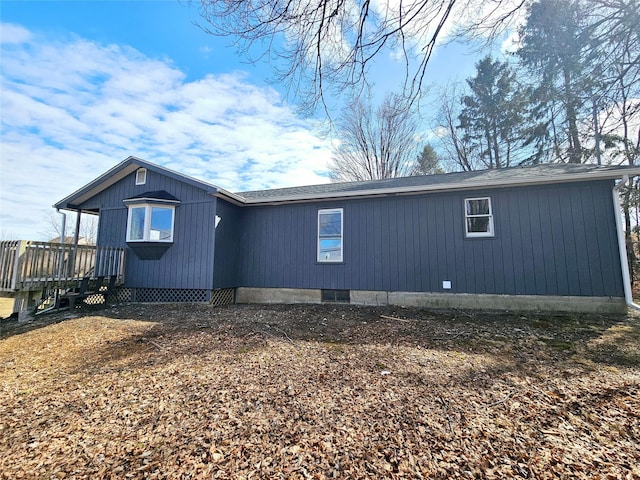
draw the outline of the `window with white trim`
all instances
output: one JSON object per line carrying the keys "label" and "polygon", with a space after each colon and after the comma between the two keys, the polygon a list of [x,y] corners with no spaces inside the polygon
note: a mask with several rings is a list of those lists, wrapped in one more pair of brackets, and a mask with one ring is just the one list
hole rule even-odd
{"label": "window with white trim", "polygon": [[135,185],[143,185],[146,183],[147,169],[145,168],[139,168],[136,172],[135,181]]}
{"label": "window with white trim", "polygon": [[171,206],[164,206],[149,204],[136,204],[128,206],[127,242],[173,242],[174,219],[175,207]]}
{"label": "window with white trim", "polygon": [[318,228],[317,259],[318,262],[343,262],[343,208],[336,209],[324,209],[318,210]]}
{"label": "window with white trim", "polygon": [[494,237],[494,226],[491,199],[490,197],[478,197],[476,198],[469,198],[465,199],[465,231],[467,237]]}

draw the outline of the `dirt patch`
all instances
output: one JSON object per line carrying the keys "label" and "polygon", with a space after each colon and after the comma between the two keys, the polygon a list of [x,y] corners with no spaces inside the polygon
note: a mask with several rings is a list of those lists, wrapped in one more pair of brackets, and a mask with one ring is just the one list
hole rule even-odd
{"label": "dirt patch", "polygon": [[10,317],[13,311],[14,299],[10,298],[0,297],[0,320]]}
{"label": "dirt patch", "polygon": [[640,478],[640,323],[633,316],[545,315],[319,305],[273,306],[131,305],[71,316],[63,313],[24,324],[3,321],[0,344],[0,473],[7,478],[595,478]]}

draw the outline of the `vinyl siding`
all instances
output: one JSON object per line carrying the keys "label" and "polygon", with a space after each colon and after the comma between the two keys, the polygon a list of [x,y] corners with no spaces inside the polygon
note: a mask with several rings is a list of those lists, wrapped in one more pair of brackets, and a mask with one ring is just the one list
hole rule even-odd
{"label": "vinyl siding", "polygon": [[[612,181],[606,181],[387,197],[268,206],[238,207],[212,197],[203,190],[148,170],[146,185],[135,186],[135,173],[116,183],[79,207],[100,210],[98,244],[127,247],[126,286],[133,288],[205,289],[235,287],[313,288],[490,294],[535,295],[623,296],[623,291],[611,194]],[[122,199],[153,190],[165,190],[182,201],[175,213],[174,242],[159,260],[140,260],[126,243],[127,210]],[[318,209],[343,208],[343,263],[330,264],[316,262]],[[495,234],[492,238],[465,238],[464,198],[491,196]],[[443,280],[452,281],[452,290],[442,290]],[[216,211],[222,219],[216,230],[215,224]]]}
{"label": "vinyl siding", "polygon": [[214,280],[213,288],[230,288],[238,286],[238,273],[240,253],[238,246],[238,238],[240,234],[240,229],[241,211],[239,207],[234,206],[223,200],[217,200],[217,214],[221,219],[215,230]]}
{"label": "vinyl siding", "polygon": [[[205,289],[210,289],[213,285],[213,266],[214,226],[216,199],[200,189],[148,170],[146,185],[135,185],[135,173],[128,176],[103,191],[82,205],[82,209],[100,209],[98,244],[127,248],[126,259],[125,286],[132,288]],[[123,204],[123,200],[142,193],[164,189],[182,201],[175,211],[174,240],[159,260],[143,260],[137,257],[132,249],[126,243],[127,209]]]}
{"label": "vinyl siding", "polygon": [[[612,181],[595,182],[408,196],[244,208],[242,212],[238,285],[252,287],[348,289],[398,291],[443,292],[442,280],[452,281],[452,292],[464,293],[601,296],[622,296],[623,292],[611,195]],[[339,264],[316,263],[317,211],[325,208],[344,208],[344,262]],[[494,219],[495,237],[466,239],[464,232],[464,198],[491,196]]]}

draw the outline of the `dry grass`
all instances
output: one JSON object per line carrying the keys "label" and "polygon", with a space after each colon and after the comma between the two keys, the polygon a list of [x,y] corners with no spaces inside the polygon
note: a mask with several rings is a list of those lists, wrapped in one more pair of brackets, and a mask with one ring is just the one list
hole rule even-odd
{"label": "dry grass", "polygon": [[201,305],[131,305],[67,318],[62,314],[28,325],[3,322],[0,339],[0,476],[7,478],[569,478],[640,478],[640,323],[633,317],[519,315],[340,306],[236,306],[217,308]]}

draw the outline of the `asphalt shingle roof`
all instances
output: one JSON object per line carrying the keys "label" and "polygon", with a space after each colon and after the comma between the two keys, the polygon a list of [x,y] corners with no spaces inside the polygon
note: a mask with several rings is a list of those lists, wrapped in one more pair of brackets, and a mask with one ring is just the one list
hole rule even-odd
{"label": "asphalt shingle roof", "polygon": [[[447,191],[529,185],[565,182],[611,179],[620,179],[625,175],[631,177],[640,175],[640,166],[608,166],[564,164],[550,164],[502,169],[397,178],[382,180],[334,183],[275,189],[249,191],[234,193],[214,185],[151,163],[136,157],[130,157],[53,206],[62,209],[78,210],[82,204],[100,192],[142,167],[201,189],[212,195],[224,198],[238,205],[242,205],[313,201],[322,199],[358,197],[391,194],[411,194],[434,191]],[[176,201],[177,199],[167,192],[155,191],[142,194],[131,198],[151,198]]]}
{"label": "asphalt shingle roof", "polygon": [[[374,194],[378,191],[392,189],[440,190],[474,188],[484,185],[488,187],[505,186],[511,184],[556,182],[561,180],[570,182],[573,177],[581,177],[593,175],[593,179],[604,178],[619,178],[622,171],[629,167],[611,166],[602,166],[582,164],[545,164],[541,165],[489,170],[396,178],[381,180],[321,184],[315,185],[265,190],[239,192],[236,194],[251,202],[274,201],[298,198],[326,197],[335,194],[342,196],[364,194],[364,192]],[[637,171],[637,166],[629,168]]]}
{"label": "asphalt shingle roof", "polygon": [[158,190],[156,191],[145,192],[131,197],[125,200],[144,199],[150,199],[163,200],[174,201],[178,201],[180,200],[168,192],[164,190]]}

